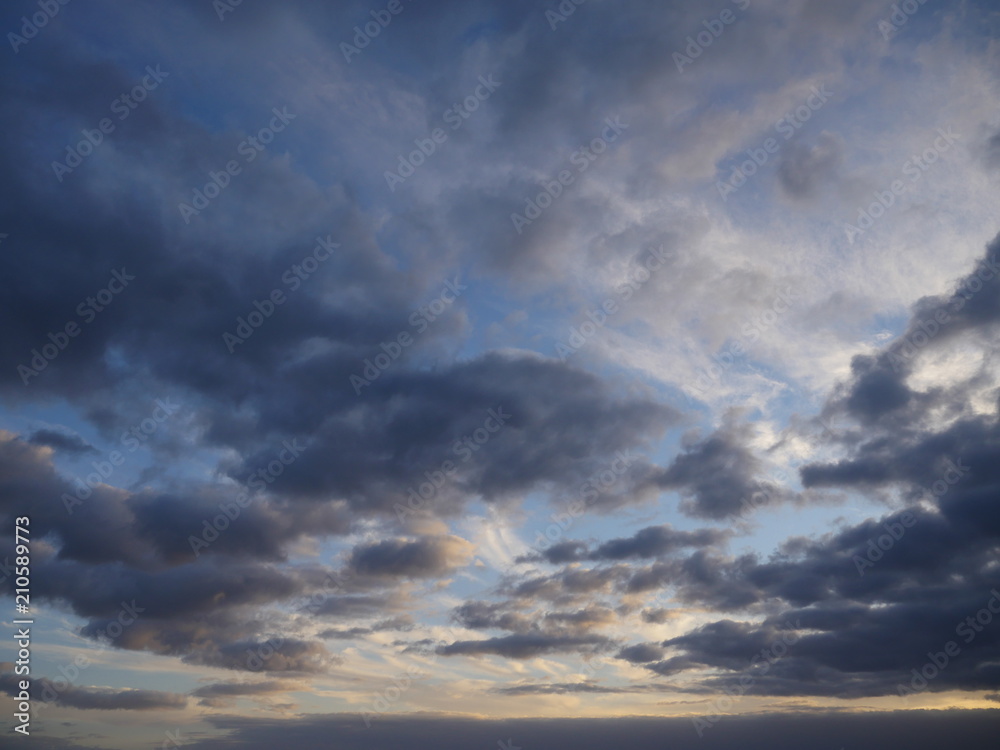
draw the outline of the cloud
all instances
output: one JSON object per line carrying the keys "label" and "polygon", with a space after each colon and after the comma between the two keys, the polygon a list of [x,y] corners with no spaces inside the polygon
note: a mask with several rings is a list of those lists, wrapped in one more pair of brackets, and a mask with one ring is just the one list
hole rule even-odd
{"label": "cloud", "polygon": [[688,547],[721,546],[732,534],[724,530],[704,529],[693,531],[676,530],[669,523],[642,529],[631,537],[614,539],[602,543],[589,551],[586,544],[574,540],[553,545],[542,552],[518,558],[518,562],[545,561],[555,564],[562,564],[567,562],[656,558],[675,554]]}
{"label": "cloud", "polygon": [[503,695],[519,696],[528,695],[547,695],[588,694],[615,694],[631,692],[627,689],[601,686],[593,682],[581,682],[579,683],[560,683],[528,684],[497,688],[493,691]]}
{"label": "cloud", "polygon": [[[928,351],[960,333],[988,337],[998,320],[991,301],[966,311],[977,297],[969,283],[979,272],[983,294],[996,279],[981,278],[1000,246],[996,239],[955,294],[919,301],[907,330],[909,336],[946,304],[954,311],[953,328],[930,337],[896,372],[888,364],[905,353],[898,341],[856,363],[846,387],[833,394],[827,409],[845,409],[864,429],[847,428],[827,438],[846,456],[832,462],[804,464],[800,471],[804,486],[842,488],[877,496],[891,491],[903,507],[815,538],[789,538],[768,561],[751,554],[732,559],[700,549],[685,560],[655,563],[632,574],[631,590],[648,590],[671,585],[681,602],[729,611],[767,615],[763,622],[717,620],[663,643],[674,652],[667,659],[649,664],[650,671],[665,675],[708,668],[738,673],[795,621],[806,631],[772,667],[755,680],[754,691],[761,694],[859,697],[901,694],[929,658],[951,642],[962,651],[924,687],[930,691],[997,689],[1000,675],[993,665],[1000,650],[1000,631],[987,627],[998,598],[989,572],[1000,527],[995,501],[1000,484],[995,458],[1000,449],[996,413],[976,413],[968,406],[974,390],[959,381],[948,391],[912,391],[905,383]],[[719,676],[697,679],[692,691],[723,689],[733,677]],[[929,419],[932,408],[950,404],[951,419]],[[911,394],[898,402],[887,397],[886,386]],[[956,311],[952,306],[957,298],[965,301]]]}
{"label": "cloud", "polygon": [[594,596],[613,593],[615,586],[627,578],[630,568],[626,565],[614,565],[609,567],[594,568],[566,567],[553,573],[544,575],[507,576],[496,593],[524,601],[547,600],[562,606],[590,602]]}
{"label": "cloud", "polygon": [[652,608],[642,610],[641,615],[643,621],[647,623],[656,624],[663,624],[676,617],[678,613],[671,610],[660,608]]}
{"label": "cloud", "polygon": [[752,425],[739,423],[735,414],[727,417],[725,424],[703,439],[690,439],[684,449],[659,476],[656,482],[664,488],[678,490],[684,498],[679,508],[685,513],[698,518],[721,519],[744,512],[747,502],[759,507],[789,500],[794,496],[775,483],[758,477],[764,467],[763,463],[748,446],[753,434]]}
{"label": "cloud", "polygon": [[42,428],[34,431],[27,437],[27,442],[41,446],[46,446],[72,454],[97,453],[98,451],[79,434],[55,429]]}
{"label": "cloud", "polygon": [[244,671],[299,674],[320,674],[326,672],[329,667],[340,662],[339,658],[331,655],[322,644],[289,637],[276,636],[264,641],[238,641],[198,648],[183,658],[186,663]]}
{"label": "cloud", "polygon": [[364,545],[353,550],[349,564],[353,571],[360,575],[420,578],[446,575],[467,564],[473,555],[473,547],[467,540],[454,536],[423,537],[413,541],[401,539],[390,540]]}
{"label": "cloud", "polygon": [[618,653],[618,658],[634,663],[641,663],[657,661],[662,658],[663,654],[662,648],[655,644],[646,643],[642,644],[638,644],[624,648]]}
{"label": "cloud", "polygon": [[825,414],[844,413],[866,425],[880,422],[887,425],[913,423],[922,414],[955,398],[961,399],[968,384],[956,383],[946,390],[916,392],[906,382],[923,359],[963,335],[987,336],[1000,322],[1000,234],[991,241],[971,272],[958,281],[951,293],[919,299],[914,308],[910,321],[903,334],[876,354],[857,355],[851,362],[851,379],[827,406]]}
{"label": "cloud", "polygon": [[832,180],[844,158],[845,144],[842,138],[832,133],[824,132],[818,136],[816,144],[810,148],[800,141],[792,142],[782,151],[777,173],[779,183],[785,194],[792,198],[801,199],[814,197],[821,188]]}
{"label": "cloud", "polygon": [[370,627],[354,627],[347,629],[330,629],[320,632],[318,637],[326,639],[353,639],[380,632],[391,631],[405,631],[413,629],[416,623],[414,619],[409,614],[373,623]]}
{"label": "cloud", "polygon": [[490,654],[515,659],[528,659],[539,655],[563,652],[584,653],[593,653],[609,643],[608,639],[598,636],[561,636],[537,634],[516,634],[476,641],[458,641],[438,648],[437,653],[447,656],[464,655],[481,655]]}
{"label": "cloud", "polygon": [[1000,131],[990,136],[986,143],[985,163],[991,168],[995,169],[1000,168]]}
{"label": "cloud", "polygon": [[611,540],[603,543],[594,551],[592,559],[605,560],[619,560],[631,558],[643,558],[658,557],[676,552],[685,547],[719,546],[729,537],[728,532],[710,529],[704,529],[691,532],[674,530],[668,523],[658,526],[645,528],[629,538]]}
{"label": "cloud", "polygon": [[255,698],[307,689],[305,684],[282,680],[268,680],[258,682],[218,682],[198,688],[191,692],[192,696],[198,698],[201,705],[217,708],[231,705],[236,698],[246,697]]}
{"label": "cloud", "polygon": [[[379,731],[365,734],[350,731],[358,722],[355,714],[303,717],[294,722],[256,718],[217,718],[212,721],[229,734],[223,739],[204,739],[192,743],[193,750],[211,750],[234,746],[254,750],[286,743],[303,745],[318,744],[335,735],[345,750],[388,750],[412,743],[414,737],[432,737],[435,745],[443,750],[495,746],[498,738],[512,738],[514,746],[544,748],[566,746],[588,750],[612,746],[628,735],[630,746],[642,750],[689,744],[695,731],[690,718],[623,717],[591,719],[527,719],[481,720],[443,716],[380,717]],[[996,711],[930,711],[839,713],[817,710],[804,713],[775,713],[752,716],[730,716],[699,738],[699,746],[714,750],[736,746],[754,750],[808,746],[819,736],[833,739],[857,750],[880,750],[890,736],[903,745],[920,750],[933,750],[953,736],[961,736],[968,750],[992,750],[995,736]]]}
{"label": "cloud", "polygon": [[[392,511],[397,503],[405,509],[414,505],[410,493],[448,462],[454,467],[449,482],[426,503],[438,513],[453,513],[469,495],[479,495],[492,502],[537,486],[552,485],[570,491],[609,463],[617,451],[642,444],[680,419],[677,410],[642,398],[618,398],[606,384],[580,370],[536,356],[494,353],[434,374],[402,373],[381,378],[365,401],[350,406],[366,417],[348,422],[334,417],[318,428],[311,444],[282,477],[282,490],[293,496],[341,495],[358,511]],[[392,445],[407,461],[387,460],[379,446]],[[246,471],[264,461],[265,454],[245,462]],[[492,411],[506,415],[502,426],[490,416]],[[485,441],[467,443],[477,434]]]}
{"label": "cloud", "polygon": [[454,620],[464,627],[476,630],[499,629],[515,632],[528,632],[536,627],[534,618],[518,612],[506,611],[510,605],[480,601],[469,601],[455,608],[452,614]]}
{"label": "cloud", "polygon": [[[182,709],[187,706],[188,698],[182,694],[144,689],[123,689],[72,685],[57,685],[47,678],[36,677],[31,680],[33,697],[67,707],[85,710],[124,710],[147,711]],[[0,678],[0,689],[9,695],[17,696],[19,679],[15,674],[2,674]]]}

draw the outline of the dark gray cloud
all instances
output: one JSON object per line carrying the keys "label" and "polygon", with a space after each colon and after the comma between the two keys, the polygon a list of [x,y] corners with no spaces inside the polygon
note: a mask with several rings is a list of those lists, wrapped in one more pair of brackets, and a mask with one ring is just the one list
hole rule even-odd
{"label": "dark gray cloud", "polygon": [[[346,498],[353,510],[391,512],[396,504],[413,507],[409,493],[450,462],[449,480],[429,501],[437,513],[454,512],[463,498],[473,493],[495,501],[543,484],[569,491],[609,464],[617,451],[640,445],[679,421],[675,409],[640,398],[620,397],[604,382],[571,366],[538,357],[491,354],[434,374],[403,373],[383,375],[363,401],[351,405],[363,418],[348,420],[332,417],[315,433],[312,443],[282,477],[281,490],[292,495],[308,497],[333,493]],[[246,471],[265,461],[263,454],[244,463]],[[378,447],[390,445],[402,462]],[[504,421],[500,428],[491,411]]]}
{"label": "dark gray cloud", "polygon": [[508,576],[498,589],[499,594],[526,601],[546,600],[560,606],[569,606],[589,603],[596,595],[613,593],[617,585],[628,577],[630,569],[627,565],[620,564],[599,568],[566,567],[554,573],[542,575]]}
{"label": "dark gray cloud", "polygon": [[198,699],[201,705],[217,708],[231,705],[235,699],[245,697],[254,698],[265,697],[306,689],[305,684],[284,680],[267,680],[258,682],[224,682],[214,683],[195,689],[190,695]]}
{"label": "dark gray cloud", "polygon": [[[239,491],[199,486],[179,486],[176,493],[130,492],[99,483],[102,477],[95,472],[70,480],[58,474],[50,456],[36,446],[8,433],[0,433],[0,512],[15,513],[20,504],[28,501],[33,508],[32,522],[38,535],[54,533],[61,542],[59,558],[89,563],[120,562],[142,569],[166,567],[196,561],[197,555],[227,555],[276,560],[284,559],[286,545],[305,534],[344,534],[351,528],[343,509],[337,505],[279,507],[260,495],[241,507],[234,503]],[[224,526],[223,534],[210,527],[223,512],[222,505],[240,514],[232,521],[225,517],[216,526]],[[191,538],[212,539],[211,543],[194,549]]]}
{"label": "dark gray cloud", "polygon": [[524,684],[493,689],[495,693],[512,696],[535,695],[597,694],[617,694],[640,691],[635,689],[621,688],[603,686],[591,681],[592,682]]}
{"label": "dark gray cloud", "polygon": [[324,591],[315,595],[319,599],[313,604],[307,603],[303,608],[320,616],[346,620],[376,616],[389,612],[400,610],[405,605],[401,598],[391,593],[347,594],[334,594]]}
{"label": "dark gray cloud", "polygon": [[[695,682],[694,692],[722,689],[789,626],[806,630],[778,661],[755,680],[754,690],[762,694],[856,697],[897,694],[949,641],[960,651],[924,688],[929,691],[997,689],[1000,675],[994,666],[1000,647],[1000,629],[989,627],[1000,602],[990,571],[1000,529],[995,499],[1000,490],[997,456],[1000,452],[997,414],[976,414],[969,407],[971,387],[957,382],[948,393],[910,391],[905,382],[920,353],[962,332],[988,341],[998,319],[993,291],[997,277],[986,272],[1000,249],[1000,237],[953,294],[919,301],[914,310],[907,337],[947,305],[953,316],[906,355],[903,343],[893,342],[880,352],[855,361],[852,380],[827,404],[830,411],[841,409],[864,429],[847,429],[828,438],[846,457],[832,462],[807,464],[800,469],[804,486],[848,489],[879,497],[892,490],[907,506],[815,538],[790,538],[766,561],[753,554],[733,558],[698,549],[685,560],[660,561],[631,572],[628,590],[643,591],[672,586],[679,602],[731,612],[767,616],[763,623],[722,619],[666,642],[668,658],[648,665],[651,671],[665,676],[706,667],[733,673]],[[950,404],[950,420],[935,427],[926,418],[930,408]]]}
{"label": "dark gray cloud", "polygon": [[607,607],[596,604],[573,611],[558,611],[545,613],[543,626],[557,631],[576,633],[583,633],[599,627],[613,624],[618,618],[614,611]]}
{"label": "dark gray cloud", "polygon": [[382,541],[358,547],[353,550],[349,563],[352,570],[361,576],[388,576],[413,578],[436,577],[447,574],[467,563],[472,554],[472,545],[460,538],[452,536],[423,537],[414,541],[401,539]]}
{"label": "dark gray cloud", "polygon": [[[57,474],[49,451],[20,439],[11,433],[0,431],[0,512],[9,520],[28,504],[32,509],[32,531],[40,537],[54,532],[61,542],[60,557],[90,563],[125,561],[142,568],[156,560],[142,539],[133,534],[119,532],[132,524],[132,515],[122,492],[100,484],[93,490],[85,488],[89,494],[88,502],[76,506],[77,487]],[[69,507],[74,513],[69,513],[63,495],[70,496]]]}
{"label": "dark gray cloud", "polygon": [[[72,686],[59,693],[56,702],[60,705],[74,708],[96,710],[144,710],[181,709],[187,706],[187,696],[168,692],[137,689],[90,688]],[[42,690],[45,682],[41,682]]]}
{"label": "dark gray cloud", "polygon": [[659,608],[642,609],[641,617],[644,622],[655,624],[663,624],[673,618],[677,613],[667,609]]}
{"label": "dark gray cloud", "polygon": [[631,537],[614,539],[601,543],[590,551],[584,542],[572,541],[555,544],[541,552],[519,558],[518,562],[544,561],[555,564],[580,561],[622,560],[660,557],[675,554],[685,548],[694,547],[721,546],[730,538],[732,532],[712,529],[686,531],[674,529],[669,523],[642,529]]}
{"label": "dark gray cloud", "polygon": [[987,165],[994,169],[1000,168],[1000,131],[990,136],[986,143],[985,154],[985,160]]}
{"label": "dark gray cloud", "polygon": [[339,663],[339,658],[331,655],[321,643],[278,635],[264,640],[232,641],[206,646],[202,644],[195,650],[182,658],[187,663],[242,671],[296,674],[323,674],[333,665]]}
{"label": "dark gray cloud", "polygon": [[[182,709],[187,706],[188,697],[182,694],[143,689],[124,689],[84,686],[71,684],[66,685],[62,679],[56,684],[44,677],[33,677],[31,681],[32,696],[35,700],[50,701],[65,707],[87,710],[121,710],[150,711],[176,709]],[[0,675],[0,690],[12,696],[18,695],[20,677],[11,673]]]}
{"label": "dark gray cloud", "polygon": [[278,626],[252,616],[257,608],[294,599],[319,590],[326,571],[318,569],[279,569],[268,564],[248,562],[218,565],[190,565],[152,572],[139,571],[120,564],[98,567],[37,556],[33,561],[34,593],[41,599],[69,605],[74,613],[87,621],[80,631],[82,636],[110,643],[113,647],[178,657],[186,662],[247,671],[320,672],[338,661],[321,643],[290,636]]}
{"label": "dark gray cloud", "polygon": [[33,431],[27,438],[27,442],[37,445],[50,447],[62,451],[73,454],[98,453],[97,449],[76,433],[52,429],[44,428]]}
{"label": "dark gray cloud", "polygon": [[843,139],[832,133],[824,132],[819,135],[815,144],[811,147],[800,141],[791,142],[782,152],[777,172],[779,183],[786,195],[798,199],[813,198],[822,187],[833,179],[844,157],[845,145]]}
{"label": "dark gray cloud", "polygon": [[[314,502],[343,497],[355,512],[388,511],[445,460],[461,461],[452,445],[480,427],[488,409],[501,407],[513,414],[511,425],[462,466],[453,488],[440,493],[439,508],[457,510],[464,492],[495,499],[547,483],[577,484],[622,448],[634,447],[658,435],[679,416],[670,408],[643,398],[619,398],[601,380],[564,364],[530,356],[496,353],[433,371],[413,366],[425,355],[437,358],[442,338],[461,335],[464,299],[455,303],[456,314],[442,317],[358,398],[348,380],[402,331],[414,332],[409,317],[455,272],[437,261],[402,271],[344,186],[321,190],[292,174],[267,150],[253,163],[254,179],[235,179],[220,198],[189,226],[163,210],[158,197],[134,183],[128,172],[115,171],[124,201],[116,208],[87,189],[107,148],[66,179],[74,207],[58,218],[44,188],[30,179],[34,166],[15,150],[5,151],[7,212],[0,223],[15,236],[43,251],[5,253],[11,278],[45,278],[44,286],[13,286],[4,294],[11,331],[0,353],[9,362],[26,362],[51,332],[76,319],[75,305],[104,287],[112,270],[124,267],[136,278],[29,384],[30,394],[62,393],[110,435],[142,418],[137,401],[166,387],[197,409],[204,445],[238,450],[242,460],[221,468],[240,481],[270,462],[284,439],[301,439],[307,448],[269,489]],[[114,149],[124,157],[141,158],[182,199],[187,185],[203,185],[208,168],[226,162],[244,132],[216,133],[176,113],[169,84],[191,86],[193,73],[178,62],[170,77],[114,134]],[[101,114],[92,101],[109,101],[132,85],[130,76],[110,63],[86,60],[86,51],[71,44],[53,58],[38,62],[42,83],[34,94],[18,77],[6,78],[5,107],[73,136],[65,121],[90,123]],[[221,337],[275,288],[285,289],[289,300],[230,355]],[[294,295],[281,278],[327,235],[341,247]],[[123,372],[107,367],[106,351],[127,351],[130,362],[157,374],[140,389]],[[229,217],[239,204],[239,228],[221,242],[200,219]],[[58,74],[66,66],[82,71],[90,92],[69,91]],[[399,19],[398,29],[441,20],[437,7]],[[0,386],[21,396],[25,388],[13,366],[0,375]],[[341,12],[324,12],[311,26],[338,28]],[[174,252],[177,233],[200,249],[196,255]],[[49,250],[61,258],[55,273],[39,263]],[[507,7],[505,25],[519,26],[524,17]],[[278,231],[265,215],[285,215],[287,228]],[[260,17],[249,11],[233,24],[254,26]],[[280,371],[280,382],[254,373]],[[483,11],[485,6],[459,14],[465,19]]]}
{"label": "dark gray cloud", "polygon": [[[743,675],[753,676],[753,694],[785,696],[802,695],[838,696],[844,698],[903,694],[901,687],[915,692],[994,688],[1000,683],[1000,673],[989,665],[996,653],[997,635],[984,627],[967,641],[964,635],[969,626],[957,631],[968,617],[987,606],[990,595],[988,589],[975,598],[966,590],[936,606],[929,595],[925,601],[912,602],[902,597],[891,597],[889,606],[883,609],[864,606],[851,607],[841,600],[818,603],[809,609],[790,609],[760,625],[722,620],[664,643],[681,651],[678,655],[647,665],[652,672],[667,676],[695,668],[710,667],[724,672],[682,689],[697,693],[718,691],[738,684]],[[953,641],[960,652],[947,658],[947,668],[928,671],[931,680],[916,679],[912,670],[922,671],[933,654],[944,653],[948,641]],[[803,628],[821,632],[799,636],[794,632],[798,620]],[[921,629],[907,626],[920,617]],[[933,589],[940,601],[941,589]]]}
{"label": "dark gray cloud", "polygon": [[562,636],[538,634],[515,634],[476,641],[458,641],[438,648],[437,653],[447,656],[466,655],[476,656],[490,654],[515,659],[527,659],[546,654],[571,652],[576,653],[594,653],[611,644],[609,639],[598,636]]}
{"label": "dark gray cloud", "polygon": [[[767,560],[750,553],[733,558],[709,546],[687,555],[627,566],[581,568],[579,561],[594,556],[582,543],[568,542],[555,547],[550,562],[564,567],[553,573],[508,580],[502,594],[573,601],[567,581],[590,596],[669,590],[678,604],[727,612],[731,615],[664,642],[662,658],[645,644],[627,646],[619,657],[641,663],[661,678],[710,670],[716,674],[693,679],[682,690],[709,695],[733,686],[750,669],[755,694],[779,696],[811,695],[847,698],[894,695],[916,683],[920,691],[996,691],[1000,684],[1000,629],[993,627],[1000,601],[991,571],[1000,527],[995,500],[1000,490],[998,415],[975,413],[969,408],[970,388],[958,383],[951,394],[915,394],[897,405],[885,401],[873,371],[903,389],[910,365],[896,374],[876,366],[832,396],[828,409],[845,409],[856,425],[827,437],[845,457],[832,462],[806,464],[800,469],[804,486],[846,489],[884,498],[891,491],[905,506],[814,538],[789,538]],[[745,448],[746,432],[729,424],[719,433],[691,443],[664,474],[691,494],[690,507],[733,508],[732,500],[755,488],[756,460]],[[990,303],[978,311],[958,310],[954,328],[987,341],[996,319]],[[958,649],[926,684],[913,676],[944,648]],[[933,428],[925,417],[931,404],[953,403],[951,420]],[[916,322],[954,300],[956,295],[920,302],[913,311]],[[901,351],[896,341],[865,361],[889,363]],[[607,542],[608,548],[633,553],[640,535],[630,540]],[[666,622],[669,609],[639,613],[646,622]],[[1000,246],[995,240],[977,267],[981,272]],[[779,651],[780,658],[762,661],[761,654]],[[868,397],[879,404],[865,412]]]}
{"label": "dark gray cloud", "polygon": [[685,448],[659,476],[657,483],[665,489],[676,489],[684,498],[679,508],[689,515],[701,518],[720,519],[746,512],[747,508],[761,507],[792,499],[793,494],[771,481],[759,477],[763,470],[763,463],[748,446],[752,433],[752,426],[739,422],[737,415],[729,415],[725,424],[703,439],[694,438],[687,441]]}
{"label": "dark gray cloud", "polygon": [[514,747],[535,748],[573,747],[588,750],[615,746],[627,735],[629,746],[641,750],[658,748],[695,746],[715,750],[736,746],[754,750],[792,750],[816,744],[816,737],[822,737],[832,746],[868,750],[882,750],[888,740],[919,750],[936,750],[960,736],[968,750],[994,750],[997,711],[940,711],[872,712],[853,714],[813,711],[766,714],[752,717],[730,716],[699,738],[690,718],[534,719],[482,720],[436,716],[406,717],[382,717],[369,732],[358,732],[356,714],[306,717],[294,722],[257,718],[215,717],[211,722],[228,733],[226,738],[199,740],[190,745],[195,750],[219,750],[234,747],[252,750],[290,743],[304,746],[319,745],[335,735],[344,750],[390,750],[413,743],[415,738],[433,737],[434,745],[444,750],[460,750],[471,747],[494,747],[510,738]]}
{"label": "dark gray cloud", "polygon": [[[679,601],[728,611],[770,613],[763,625],[724,619],[664,643],[675,654],[649,668],[662,676],[705,667],[730,670],[733,676],[701,680],[694,692],[722,689],[740,676],[756,654],[776,643],[788,627],[812,631],[795,637],[782,659],[754,681],[754,691],[761,694],[857,697],[898,694],[900,685],[910,685],[913,669],[922,669],[930,652],[937,653],[953,640],[962,652],[926,689],[933,691],[998,687],[1000,674],[990,667],[1000,648],[1000,630],[982,626],[987,606],[1000,607],[993,597],[994,582],[986,572],[997,533],[995,527],[980,527],[980,534],[973,534],[962,519],[957,529],[946,515],[912,509],[912,525],[902,525],[903,512],[871,520],[821,539],[790,543],[771,560],[721,558],[698,553],[648,583],[675,586]],[[893,547],[879,555],[878,545],[887,546],[890,540]],[[974,627],[967,622],[969,617],[980,619]]]}
{"label": "dark gray cloud", "polygon": [[618,658],[634,663],[641,663],[657,661],[663,657],[663,649],[656,644],[645,643],[643,644],[638,644],[624,648],[618,653]]}
{"label": "dark gray cloud", "polygon": [[405,631],[413,629],[416,623],[412,617],[408,615],[402,616],[376,622],[369,626],[361,626],[344,629],[329,629],[319,633],[319,638],[345,640],[359,638],[379,632],[394,631]]}
{"label": "dark gray cloud", "polygon": [[974,334],[982,345],[989,347],[988,337],[1000,321],[1000,235],[989,243],[983,256],[969,273],[959,280],[950,293],[921,299],[915,304],[909,324],[903,334],[878,353],[871,355],[857,355],[851,362],[852,378],[826,407],[825,416],[842,412],[865,425],[879,422],[903,427],[916,421],[919,415],[934,407],[954,407],[961,403],[967,383],[955,383],[950,389],[914,392],[906,381],[920,360],[961,334]]}
{"label": "dark gray cloud", "polygon": [[[490,603],[479,601],[468,602],[456,608],[452,614],[454,620],[464,627],[476,630],[505,630],[516,636],[524,636],[529,639],[537,638],[562,640],[567,639],[591,638],[591,632],[615,623],[619,618],[612,609],[596,603],[574,610],[549,610],[539,607],[532,607],[530,601],[514,600],[500,603]],[[487,645],[489,649],[497,646],[501,649],[521,647],[522,641],[505,639],[492,639]],[[465,642],[461,649],[476,648],[475,642]]]}
{"label": "dark gray cloud", "polygon": [[694,531],[681,531],[673,529],[669,524],[644,528],[631,538],[615,539],[602,543],[594,550],[592,559],[605,560],[620,560],[632,558],[650,558],[674,553],[683,548],[692,547],[719,546],[731,536],[727,531],[705,529]]}
{"label": "dark gray cloud", "polygon": [[476,630],[499,629],[514,632],[528,632],[535,628],[535,619],[523,613],[509,610],[516,605],[501,603],[493,603],[481,601],[469,601],[455,608],[452,614],[454,620],[464,627]]}

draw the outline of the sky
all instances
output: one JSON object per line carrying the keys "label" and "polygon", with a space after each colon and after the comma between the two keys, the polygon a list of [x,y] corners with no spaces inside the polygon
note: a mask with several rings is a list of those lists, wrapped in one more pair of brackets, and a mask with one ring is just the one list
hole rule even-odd
{"label": "sky", "polygon": [[6,645],[0,656],[1,747],[119,750],[142,748],[479,748],[483,750],[637,747],[867,750],[889,746],[995,748],[1000,712],[1000,10],[991,0],[658,0],[288,0],[11,0],[0,9],[0,331],[0,584]]}

